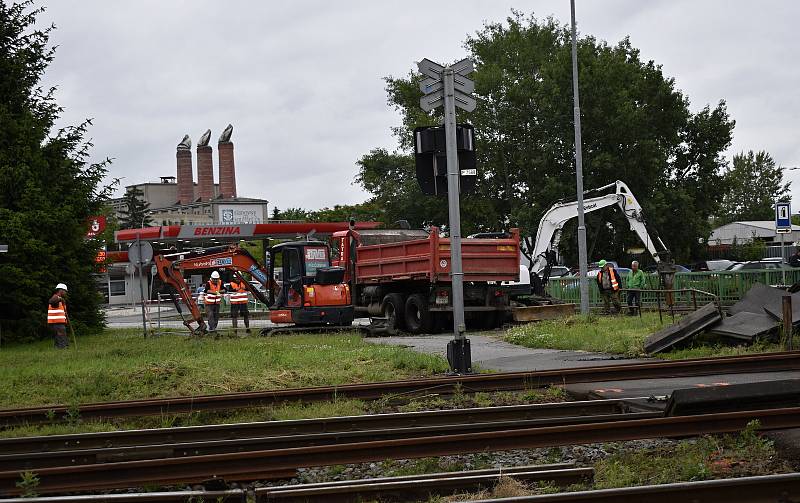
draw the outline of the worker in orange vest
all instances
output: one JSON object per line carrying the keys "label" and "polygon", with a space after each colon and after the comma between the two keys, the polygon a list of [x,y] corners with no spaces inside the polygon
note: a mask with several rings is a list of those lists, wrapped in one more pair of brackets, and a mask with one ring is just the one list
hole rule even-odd
{"label": "worker in orange vest", "polygon": [[611,304],[613,303],[614,309],[613,313],[617,315],[621,310],[620,296],[621,280],[620,276],[612,264],[600,259],[598,264],[600,268],[596,278],[599,290],[603,299],[604,305],[604,314],[611,314]]}
{"label": "worker in orange vest", "polygon": [[57,349],[65,349],[69,347],[69,340],[67,334],[66,325],[68,321],[66,309],[66,303],[64,299],[68,289],[64,283],[59,283],[53,296],[49,299],[47,321],[54,338],[54,344]]}
{"label": "worker in orange vest", "polygon": [[230,297],[232,324],[235,332],[238,328],[238,317],[240,313],[243,318],[247,334],[251,333],[249,326],[249,311],[248,306],[249,300],[247,287],[243,279],[235,278],[230,284]]}
{"label": "worker in orange vest", "polygon": [[219,320],[219,312],[223,294],[225,290],[218,271],[212,271],[210,279],[205,283],[204,299],[204,303],[208,320],[208,330],[215,333]]}

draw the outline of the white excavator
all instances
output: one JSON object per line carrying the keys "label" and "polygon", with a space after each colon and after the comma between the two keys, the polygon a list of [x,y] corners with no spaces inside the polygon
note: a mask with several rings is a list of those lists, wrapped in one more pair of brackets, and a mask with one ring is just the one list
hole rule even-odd
{"label": "white excavator", "polygon": [[[559,201],[546,212],[540,222],[535,240],[527,243],[525,255],[531,262],[529,269],[533,294],[544,295],[543,286],[547,284],[551,267],[557,263],[557,251],[563,227],[570,220],[578,216],[578,201],[569,202]],[[584,214],[611,206],[618,205],[629,224],[630,229],[636,233],[650,254],[661,269],[671,263],[671,254],[660,238],[653,240],[647,231],[641,207],[629,188],[624,182],[618,180],[613,183],[597,188],[585,191],[584,196],[614,188],[614,192],[594,197],[584,198]]]}

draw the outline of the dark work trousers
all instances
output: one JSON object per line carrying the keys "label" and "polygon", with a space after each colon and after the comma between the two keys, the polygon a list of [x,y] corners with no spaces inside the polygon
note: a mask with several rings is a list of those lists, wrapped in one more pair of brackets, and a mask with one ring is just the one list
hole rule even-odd
{"label": "dark work trousers", "polygon": [[634,316],[640,310],[641,304],[641,291],[637,290],[631,290],[627,292],[627,302],[630,316]]}
{"label": "dark work trousers", "polygon": [[[620,312],[621,308],[620,298],[620,294],[618,290],[602,290],[601,295],[603,299],[604,305],[604,314],[616,314]],[[611,309],[611,304],[613,304],[613,312]]]}
{"label": "dark work trousers", "polygon": [[206,304],[206,310],[208,321],[208,327],[209,331],[216,331],[217,326],[219,319],[220,304],[219,303],[215,304]]}
{"label": "dark work trousers", "polygon": [[248,304],[243,303],[241,304],[231,304],[231,310],[232,324],[234,329],[238,329],[238,317],[240,313],[244,321],[244,324],[247,330],[249,330],[249,313]]}
{"label": "dark work trousers", "polygon": [[68,340],[66,325],[59,323],[57,324],[50,324],[51,329],[54,337],[54,342],[55,348],[60,349],[65,349],[69,347],[69,338]]}

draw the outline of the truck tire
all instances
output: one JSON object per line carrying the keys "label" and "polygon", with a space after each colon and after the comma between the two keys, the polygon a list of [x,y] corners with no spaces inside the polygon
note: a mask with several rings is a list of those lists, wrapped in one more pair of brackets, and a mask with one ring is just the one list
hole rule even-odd
{"label": "truck tire", "polygon": [[405,322],[408,331],[414,334],[429,333],[433,331],[433,318],[429,310],[428,299],[423,294],[413,294],[408,297],[405,306]]}
{"label": "truck tire", "polygon": [[397,293],[393,293],[385,296],[382,303],[381,312],[383,316],[387,318],[387,328],[390,329],[404,330],[405,328],[404,318],[405,306],[405,300],[402,294]]}

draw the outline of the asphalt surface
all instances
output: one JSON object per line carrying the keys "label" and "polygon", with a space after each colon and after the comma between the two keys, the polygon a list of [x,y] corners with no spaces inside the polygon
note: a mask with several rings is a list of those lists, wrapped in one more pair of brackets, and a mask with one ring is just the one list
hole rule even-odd
{"label": "asphalt surface", "polygon": [[[629,362],[639,362],[647,360],[622,358],[616,355],[578,351],[567,351],[547,349],[532,349],[508,343],[490,334],[466,334],[470,342],[473,366],[477,364],[482,369],[506,372],[534,370],[550,370],[605,365],[614,365]],[[454,337],[450,334],[445,335],[399,336],[365,339],[374,343],[404,346],[419,352],[446,356],[446,344]]]}

